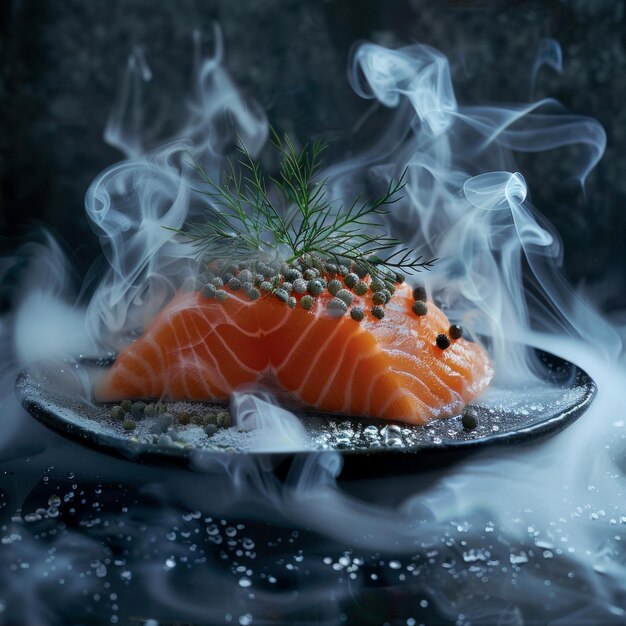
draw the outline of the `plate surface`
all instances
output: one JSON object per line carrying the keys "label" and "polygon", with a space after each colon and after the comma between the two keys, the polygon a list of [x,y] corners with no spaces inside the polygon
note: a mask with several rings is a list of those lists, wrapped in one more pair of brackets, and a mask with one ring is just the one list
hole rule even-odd
{"label": "plate surface", "polygon": [[[515,444],[533,440],[559,431],[579,417],[588,407],[596,392],[594,381],[580,368],[553,355],[537,351],[542,370],[541,381],[530,386],[511,389],[493,386],[472,405],[478,420],[478,427],[473,430],[464,430],[460,416],[444,420],[437,420],[426,426],[410,426],[382,421],[316,414],[299,414],[304,444],[290,448],[283,443],[273,448],[271,426],[264,431],[261,446],[258,432],[231,426],[209,436],[202,425],[192,423],[183,425],[176,419],[168,429],[157,416],[138,420],[136,429],[128,432],[110,414],[111,405],[96,404],[91,399],[92,380],[112,361],[90,359],[36,364],[22,371],[16,380],[16,392],[24,407],[32,416],[61,434],[105,452],[140,462],[206,469],[238,454],[252,454],[270,459],[279,464],[289,458],[314,451],[337,450],[344,456],[344,472],[354,470],[359,474],[384,473],[404,468],[412,470],[448,464],[470,452],[494,445]],[[167,409],[175,416],[183,412],[206,417],[228,409],[225,405],[213,403],[167,402]]]}

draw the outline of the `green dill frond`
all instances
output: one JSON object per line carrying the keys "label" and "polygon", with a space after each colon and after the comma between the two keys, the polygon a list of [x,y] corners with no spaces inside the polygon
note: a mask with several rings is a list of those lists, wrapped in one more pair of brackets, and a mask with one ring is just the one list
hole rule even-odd
{"label": "green dill frond", "polygon": [[406,170],[398,181],[391,181],[382,195],[367,201],[357,198],[346,209],[328,198],[326,179],[319,179],[322,163],[322,156],[328,145],[321,139],[297,151],[288,136],[281,137],[272,130],[274,146],[281,156],[277,175],[266,178],[243,144],[239,148],[241,157],[237,163],[230,158],[221,183],[214,181],[198,163],[193,163],[204,187],[195,190],[207,198],[208,204],[202,221],[187,224],[185,229],[174,229],[196,248],[199,256],[223,259],[235,262],[257,258],[281,259],[288,263],[309,258],[358,265],[374,276],[384,278],[395,277],[396,271],[413,272],[431,268],[437,259],[424,260],[387,233],[387,228],[381,218],[389,212],[389,207],[401,199],[401,192],[406,184]]}

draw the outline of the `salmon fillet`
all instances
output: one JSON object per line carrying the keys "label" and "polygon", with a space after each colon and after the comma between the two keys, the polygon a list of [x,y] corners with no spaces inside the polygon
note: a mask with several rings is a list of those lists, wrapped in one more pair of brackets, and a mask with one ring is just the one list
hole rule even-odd
{"label": "salmon fillet", "polygon": [[316,298],[311,309],[306,310],[299,304],[293,309],[270,293],[251,301],[244,292],[223,287],[230,297],[221,302],[197,292],[179,293],[168,303],[141,337],[123,349],[112,366],[96,384],[94,396],[99,401],[112,401],[127,398],[148,398],[227,401],[232,392],[247,384],[261,384],[271,389],[287,405],[327,412],[423,424],[432,419],[455,415],[490,383],[493,372],[488,356],[482,347],[465,339],[451,339],[450,347],[443,350],[436,345],[437,334],[449,332],[450,324],[445,315],[431,302],[427,302],[428,314],[420,316],[411,311],[414,302],[410,286],[401,283],[385,308],[384,319],[378,319],[370,312],[374,305],[371,293],[354,297],[353,306],[361,306],[366,313],[359,323],[347,315],[338,318],[328,314],[327,303],[333,296],[327,291]]}

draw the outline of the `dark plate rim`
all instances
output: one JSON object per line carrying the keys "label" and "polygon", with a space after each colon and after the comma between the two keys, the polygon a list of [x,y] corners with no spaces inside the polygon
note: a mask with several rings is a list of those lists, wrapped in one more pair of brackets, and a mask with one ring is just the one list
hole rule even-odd
{"label": "dark plate rim", "polygon": [[[124,440],[109,434],[95,431],[81,425],[66,420],[37,400],[28,395],[30,366],[24,369],[16,376],[15,392],[25,410],[38,421],[64,437],[68,437],[82,444],[117,457],[150,464],[188,467],[206,459],[224,459],[226,455],[233,457],[241,455],[278,461],[288,458],[294,459],[327,452],[339,452],[346,461],[351,457],[392,457],[399,458],[420,455],[451,455],[464,456],[468,453],[498,446],[509,446],[536,440],[557,433],[580,417],[587,409],[596,395],[597,387],[592,378],[581,368],[558,356],[536,349],[542,358],[575,368],[575,382],[572,386],[584,388],[584,394],[578,402],[557,415],[512,431],[493,433],[467,440],[447,441],[437,444],[429,442],[403,448],[392,448],[313,450],[304,450],[273,452],[216,452],[205,450],[179,448]],[[349,420],[351,416],[340,416]]]}

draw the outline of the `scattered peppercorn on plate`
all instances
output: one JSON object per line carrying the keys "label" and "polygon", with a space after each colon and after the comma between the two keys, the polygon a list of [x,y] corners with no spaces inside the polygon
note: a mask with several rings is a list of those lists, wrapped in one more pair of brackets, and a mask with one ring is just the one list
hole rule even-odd
{"label": "scattered peppercorn on plate", "polygon": [[[93,402],[90,386],[105,372],[110,370],[112,359],[88,360],[37,363],[22,371],[16,381],[16,392],[24,407],[33,417],[63,435],[104,452],[142,463],[191,468],[205,468],[239,454],[270,457],[277,462],[313,451],[339,451],[344,458],[344,476],[392,473],[396,471],[426,469],[451,462],[463,455],[492,445],[520,443],[558,432],[581,415],[593,399],[597,387],[587,374],[575,366],[552,355],[540,353],[545,373],[544,384],[528,389],[503,389],[493,385],[461,413],[444,420],[433,420],[424,425],[412,425],[399,422],[311,412],[295,412],[306,436],[290,449],[281,444],[274,452],[271,444],[258,451],[253,434],[235,422],[226,404],[213,402],[165,401],[137,398],[117,403]],[[372,463],[371,459],[380,457],[385,463]]]}

